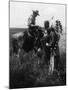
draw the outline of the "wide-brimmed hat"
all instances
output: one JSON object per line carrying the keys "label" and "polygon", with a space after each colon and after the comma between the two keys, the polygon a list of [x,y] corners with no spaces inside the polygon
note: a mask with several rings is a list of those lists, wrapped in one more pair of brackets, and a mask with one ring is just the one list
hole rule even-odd
{"label": "wide-brimmed hat", "polygon": [[37,9],[36,11],[32,10],[34,14],[39,15],[39,11]]}

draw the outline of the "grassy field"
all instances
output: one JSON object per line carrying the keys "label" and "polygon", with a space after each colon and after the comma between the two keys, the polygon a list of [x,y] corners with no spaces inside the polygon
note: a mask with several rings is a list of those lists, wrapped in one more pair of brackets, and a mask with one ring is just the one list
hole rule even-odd
{"label": "grassy field", "polygon": [[[44,51],[43,51],[39,53],[41,55],[41,59],[39,56],[38,58],[38,54],[34,56],[32,56],[33,52],[33,51],[28,52],[30,53],[24,53],[23,50],[21,51],[20,56],[19,58],[15,56],[10,56],[9,65],[10,63],[10,69],[9,73],[10,75],[10,79],[9,84],[10,82],[10,88],[22,88],[35,87],[50,86],[62,85],[66,85],[66,40],[65,36],[66,36],[64,32],[62,36],[61,34],[60,43],[59,41],[60,56],[60,63],[61,61],[60,65],[61,67],[59,72],[57,72],[59,73],[55,72],[51,75],[48,74],[48,70],[49,68],[45,61],[46,61],[46,59],[44,55]],[[11,28],[10,31],[10,37],[13,33],[22,32],[25,30],[26,30],[28,29],[24,29],[20,28],[22,29]]]}

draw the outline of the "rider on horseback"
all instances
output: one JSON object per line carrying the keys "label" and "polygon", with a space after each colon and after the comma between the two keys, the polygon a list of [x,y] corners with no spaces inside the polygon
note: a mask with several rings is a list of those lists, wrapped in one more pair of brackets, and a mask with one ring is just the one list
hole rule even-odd
{"label": "rider on horseback", "polygon": [[36,19],[36,18],[39,14],[39,11],[37,10],[32,12],[34,13],[28,18],[28,22],[29,32],[33,37],[35,35],[33,34],[37,31],[35,30],[39,27],[36,25],[35,26],[36,21],[35,23]]}

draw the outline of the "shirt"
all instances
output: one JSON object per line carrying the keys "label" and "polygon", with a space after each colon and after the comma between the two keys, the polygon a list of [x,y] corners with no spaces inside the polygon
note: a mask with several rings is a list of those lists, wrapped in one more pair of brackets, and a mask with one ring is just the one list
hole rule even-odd
{"label": "shirt", "polygon": [[28,26],[35,25],[35,18],[32,14],[28,19]]}

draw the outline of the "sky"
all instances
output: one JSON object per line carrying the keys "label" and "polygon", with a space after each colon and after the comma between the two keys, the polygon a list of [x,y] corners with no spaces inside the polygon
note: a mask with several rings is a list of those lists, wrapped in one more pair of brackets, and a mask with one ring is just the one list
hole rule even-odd
{"label": "sky", "polygon": [[32,14],[32,10],[38,10],[40,15],[40,17],[39,15],[36,19],[36,25],[38,25],[42,27],[44,26],[44,22],[45,20],[49,20],[51,23],[51,19],[54,15],[54,21],[57,19],[59,19],[64,27],[65,27],[65,5],[53,4],[48,4],[34,3],[19,2],[10,2],[10,27],[15,28],[27,28],[28,26],[28,19],[31,14]]}

